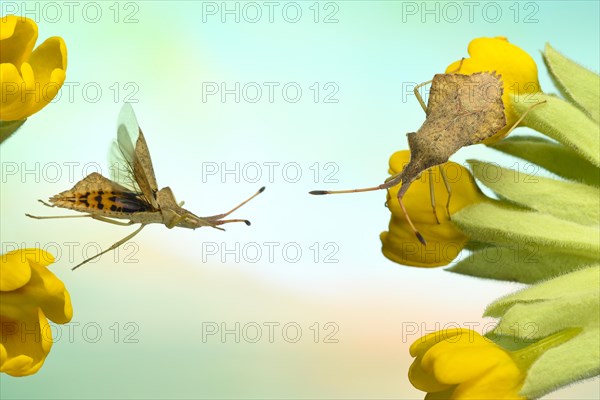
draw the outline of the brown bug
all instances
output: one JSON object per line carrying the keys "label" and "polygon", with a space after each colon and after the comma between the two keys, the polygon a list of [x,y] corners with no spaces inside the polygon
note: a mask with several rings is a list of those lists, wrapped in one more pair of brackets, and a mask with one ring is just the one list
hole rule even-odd
{"label": "brown bug", "polygon": [[[502,101],[503,87],[501,77],[494,72],[481,72],[470,75],[454,74],[436,74],[432,80],[415,86],[414,93],[426,114],[426,120],[418,131],[407,134],[411,157],[409,162],[400,173],[390,177],[379,186],[357,189],[332,191],[320,190],[311,191],[310,194],[317,195],[362,192],[385,189],[401,184],[397,197],[407,221],[420,242],[426,246],[426,241],[413,224],[407,212],[402,200],[411,183],[427,170],[432,174],[432,168],[447,162],[450,156],[463,147],[480,143],[497,133],[507,125]],[[450,219],[449,209],[451,190],[443,168],[438,167],[448,193],[446,210]],[[427,106],[418,92],[419,88],[430,83],[431,87]],[[435,208],[435,197],[433,189],[433,180],[430,174],[429,181],[433,212],[437,222],[439,221]],[[507,135],[518,125],[532,108],[543,103],[538,103],[531,106],[515,123],[509,130]]]}
{"label": "brown bug", "polygon": [[[223,219],[265,190],[264,186],[252,196],[228,212],[206,217],[200,217],[183,208],[183,202],[178,203],[169,187],[158,189],[150,155],[144,136],[139,126],[131,105],[126,103],[122,108],[118,119],[117,139],[113,142],[109,157],[111,161],[111,180],[97,173],[92,173],[79,182],[71,189],[60,193],[50,198],[50,204],[40,200],[45,206],[66,208],[85,213],[85,215],[61,216],[36,216],[25,214],[29,217],[37,219],[72,218],[91,218],[116,225],[127,226],[138,223],[140,227],[105,250],[73,267],[73,270],[105,253],[117,248],[137,235],[146,225],[155,223],[163,224],[168,228],[179,227],[193,229],[207,226],[223,230],[220,226],[227,223],[240,222],[250,225],[249,220],[239,219]],[[123,223],[114,219],[130,220]]]}

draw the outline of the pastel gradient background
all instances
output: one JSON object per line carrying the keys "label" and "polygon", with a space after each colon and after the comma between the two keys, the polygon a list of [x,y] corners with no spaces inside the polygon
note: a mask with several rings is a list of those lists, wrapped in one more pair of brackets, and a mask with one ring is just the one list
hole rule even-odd
{"label": "pastel gradient background", "polygon": [[[2,2],[2,14],[12,12],[38,19],[41,40],[57,34],[65,39],[69,50],[68,83],[58,100],[30,119],[16,135],[2,145],[1,231],[3,252],[18,247],[42,247],[60,256],[52,270],[65,282],[71,294],[75,312],[72,324],[55,328],[56,342],[41,372],[22,379],[0,376],[1,398],[423,398],[408,382],[409,345],[423,334],[449,327],[469,327],[484,333],[494,322],[480,317],[488,303],[523,286],[516,284],[480,280],[433,269],[406,268],[388,261],[380,252],[379,233],[387,229],[389,215],[384,192],[313,198],[306,193],[314,189],[341,189],[374,185],[386,178],[388,158],[394,151],[407,148],[405,134],[419,128],[425,116],[410,89],[464,56],[470,39],[483,36],[505,36],[531,54],[539,65],[542,89],[555,93],[539,54],[546,42],[594,71],[599,69],[598,1],[477,2],[471,16],[464,3],[379,1],[274,2],[272,18],[265,3],[172,1],[80,2],[71,10],[62,2]],[[115,135],[116,118],[123,101],[132,101],[150,148],[159,186],[169,186],[191,211],[204,216],[225,211],[265,184],[267,191],[234,215],[252,220],[252,226],[232,225],[224,232],[205,228],[197,231],[149,226],[125,248],[71,273],[70,268],[101,247],[105,248],[133,230],[89,220],[30,220],[23,214],[70,215],[66,210],[48,209],[35,202],[67,189],[98,167],[107,175],[106,152]],[[592,399],[600,397],[598,380],[590,380],[549,395],[547,399]],[[492,160],[509,167],[517,161],[480,145],[460,150],[452,159],[460,163],[469,158]],[[234,95],[207,95],[207,86],[234,88],[240,82],[239,103]],[[303,90],[297,102],[284,97],[282,87],[291,81]],[[262,98],[252,103],[256,86],[262,87]],[[275,82],[272,102],[265,82]],[[239,162],[239,176],[222,170],[235,170]],[[223,14],[224,7],[239,14]]]}

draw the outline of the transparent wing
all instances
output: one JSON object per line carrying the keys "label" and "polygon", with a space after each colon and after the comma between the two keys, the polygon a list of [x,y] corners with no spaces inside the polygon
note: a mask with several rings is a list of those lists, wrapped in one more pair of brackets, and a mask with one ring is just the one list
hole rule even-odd
{"label": "transparent wing", "polygon": [[111,179],[116,182],[137,193],[143,193],[136,181],[134,172],[135,144],[139,136],[139,127],[135,115],[131,106],[126,103],[122,108],[118,117],[117,138],[112,141],[109,153],[109,166]]}
{"label": "transparent wing", "polygon": [[139,194],[144,197],[147,202],[156,208],[159,208],[156,200],[157,184],[155,178],[150,156],[143,134],[139,126],[131,105],[125,102],[118,117],[117,138],[112,144],[109,154],[109,167],[112,180]]}

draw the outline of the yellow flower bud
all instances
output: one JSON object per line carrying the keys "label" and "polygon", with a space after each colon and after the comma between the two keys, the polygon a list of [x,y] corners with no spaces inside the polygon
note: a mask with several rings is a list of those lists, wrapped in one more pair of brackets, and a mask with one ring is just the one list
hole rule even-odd
{"label": "yellow flower bud", "polygon": [[[392,214],[388,232],[381,232],[382,252],[387,258],[399,264],[421,267],[435,267],[447,265],[460,253],[468,239],[452,222],[447,214],[446,206],[448,193],[438,168],[433,168],[434,190],[436,202],[436,213],[440,223],[438,224],[434,215],[430,195],[429,174],[427,170],[420,178],[412,183],[403,198],[409,216],[427,242],[426,247],[420,243],[412,231],[396,198],[400,184],[388,190],[387,203]],[[445,172],[452,192],[449,207],[450,216],[466,206],[485,200],[485,196],[481,193],[467,169],[453,162],[448,162],[441,165]],[[410,159],[410,152],[405,150],[394,153],[390,159],[390,173],[393,175],[400,172]]]}
{"label": "yellow flower bud", "polygon": [[421,338],[412,344],[410,351],[411,355],[416,358],[409,370],[409,379],[417,389],[428,392],[426,399],[492,399],[496,400],[505,399],[524,399],[518,395],[525,379],[526,373],[515,361],[511,353],[496,344],[473,331],[466,329],[449,329],[432,333]]}

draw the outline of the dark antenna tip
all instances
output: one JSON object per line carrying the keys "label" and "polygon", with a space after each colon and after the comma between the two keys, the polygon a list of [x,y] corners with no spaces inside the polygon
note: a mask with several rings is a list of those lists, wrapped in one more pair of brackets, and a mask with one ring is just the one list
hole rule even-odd
{"label": "dark antenna tip", "polygon": [[259,193],[261,193],[267,188],[264,186],[260,188],[258,192]]}
{"label": "dark antenna tip", "polygon": [[415,232],[416,235],[421,244],[425,246],[427,245],[427,243],[423,236],[418,232]]}
{"label": "dark antenna tip", "polygon": [[248,220],[244,220],[244,223],[248,226],[252,225],[250,224],[252,223]]}
{"label": "dark antenna tip", "polygon": [[314,195],[324,195],[329,194],[329,191],[323,190],[313,190],[315,191],[310,191],[309,194]]}

